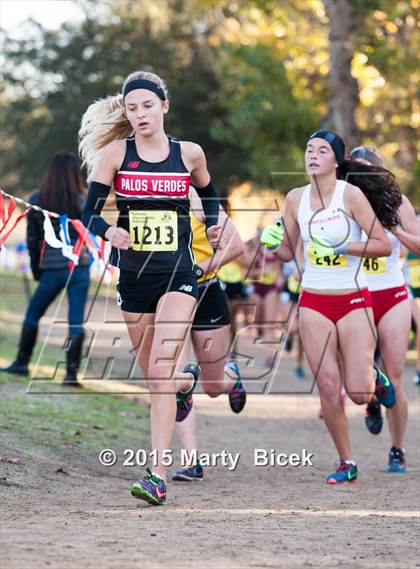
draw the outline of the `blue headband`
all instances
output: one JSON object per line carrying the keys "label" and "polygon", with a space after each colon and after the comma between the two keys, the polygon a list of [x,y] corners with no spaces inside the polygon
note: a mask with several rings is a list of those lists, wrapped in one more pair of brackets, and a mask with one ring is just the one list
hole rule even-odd
{"label": "blue headband", "polygon": [[162,87],[152,81],[144,79],[137,79],[127,83],[124,88],[123,93],[123,98],[125,98],[129,92],[138,89],[145,89],[154,92],[162,101],[166,101],[166,97]]}
{"label": "blue headband", "polygon": [[331,146],[335,155],[337,163],[340,164],[344,160],[345,156],[345,146],[343,140],[336,134],[331,131],[325,130],[320,130],[313,133],[308,139],[321,138],[327,141]]}

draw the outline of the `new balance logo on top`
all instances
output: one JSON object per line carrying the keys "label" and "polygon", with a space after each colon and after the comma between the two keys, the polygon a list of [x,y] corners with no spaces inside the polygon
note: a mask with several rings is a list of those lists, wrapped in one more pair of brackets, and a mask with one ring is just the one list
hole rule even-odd
{"label": "new balance logo on top", "polygon": [[127,164],[128,169],[129,168],[137,168],[140,164],[140,162],[138,161],[132,161]]}
{"label": "new balance logo on top", "polygon": [[178,290],[180,291],[191,292],[192,292],[192,287],[193,286],[184,284],[180,286]]}

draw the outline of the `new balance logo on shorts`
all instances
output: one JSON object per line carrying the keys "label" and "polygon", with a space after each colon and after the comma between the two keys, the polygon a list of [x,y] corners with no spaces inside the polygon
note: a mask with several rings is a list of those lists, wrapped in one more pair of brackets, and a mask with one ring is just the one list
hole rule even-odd
{"label": "new balance logo on shorts", "polygon": [[178,290],[180,291],[191,292],[192,292],[192,287],[193,286],[184,284],[180,286]]}

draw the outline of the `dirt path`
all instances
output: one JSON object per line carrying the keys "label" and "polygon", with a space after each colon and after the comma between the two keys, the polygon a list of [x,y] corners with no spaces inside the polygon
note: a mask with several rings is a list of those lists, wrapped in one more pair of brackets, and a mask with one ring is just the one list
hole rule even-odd
{"label": "dirt path", "polygon": [[[132,498],[129,492],[130,483],[144,472],[142,468],[98,467],[94,472],[82,465],[68,465],[68,475],[46,474],[55,470],[41,456],[25,456],[22,467],[2,486],[1,565],[2,569],[75,568],[115,569],[280,567],[286,569],[313,567],[318,568],[409,569],[420,566],[418,533],[419,525],[419,389],[412,384],[413,367],[407,367],[405,380],[410,404],[407,444],[409,471],[404,475],[389,475],[384,472],[389,444],[387,428],[378,438],[368,434],[363,424],[363,409],[348,404],[353,447],[361,471],[358,485],[336,488],[327,487],[321,480],[333,465],[335,455],[322,421],[317,418],[318,400],[316,395],[254,395],[249,397],[246,410],[237,417],[230,412],[226,397],[213,400],[201,395],[195,397],[198,419],[200,452],[220,452],[224,449],[241,455],[237,469],[233,472],[222,466],[207,468],[203,482],[169,484],[167,505],[156,509]],[[314,467],[254,467],[255,448],[275,449],[287,453],[313,452]],[[290,360],[284,359],[275,378],[286,391],[309,390],[310,380],[298,382],[293,377]],[[17,442],[10,452],[20,456]]]}
{"label": "dirt path", "polygon": [[[418,393],[410,381],[412,369],[407,369],[406,381],[410,402],[410,419],[407,443],[410,470],[403,476],[383,473],[388,445],[387,431],[374,438],[364,430],[361,410],[349,405],[352,439],[361,472],[359,485],[331,489],[322,483],[322,477],[332,465],[334,454],[323,424],[316,416],[318,399],[314,396],[250,396],[246,411],[240,416],[234,416],[228,411],[226,398],[211,400],[202,395],[195,399],[199,415],[200,450],[211,452],[229,451],[242,453],[235,473],[222,466],[206,470],[204,481],[192,484],[170,483],[168,502],[164,507],[154,508],[135,501],[128,492],[130,482],[141,469],[112,470],[103,468],[96,477],[80,469],[70,472],[70,476],[53,476],[49,482],[40,481],[39,472],[45,465],[34,460],[33,470],[2,490],[3,513],[2,528],[2,567],[6,569],[55,568],[110,568],[201,567],[293,567],[410,568],[418,567],[419,434]],[[275,449],[289,453],[306,449],[314,454],[314,467],[253,467],[254,448]]]}

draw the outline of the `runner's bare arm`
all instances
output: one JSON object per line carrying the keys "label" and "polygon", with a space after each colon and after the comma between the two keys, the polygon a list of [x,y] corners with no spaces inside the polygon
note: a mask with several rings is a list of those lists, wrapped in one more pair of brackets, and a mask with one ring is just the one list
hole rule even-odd
{"label": "runner's bare arm", "polygon": [[295,257],[296,269],[293,274],[296,279],[300,281],[302,279],[302,275],[304,270],[304,252],[303,241],[301,237],[299,237],[298,243],[295,252]]}
{"label": "runner's bare arm", "polygon": [[199,196],[201,197],[199,188],[207,186],[210,181],[210,175],[207,168],[206,158],[203,150],[199,144],[187,141],[181,141],[181,151],[183,160],[187,168],[190,172],[191,178],[191,182],[196,189]]}
{"label": "runner's bare arm", "polygon": [[289,191],[286,197],[285,208],[283,219],[284,229],[285,233],[283,241],[279,247],[274,253],[281,260],[286,262],[295,258],[295,253],[298,243],[300,235],[300,231],[297,219],[297,212],[300,199],[302,192],[302,188],[296,188],[290,191]]}
{"label": "runner's bare arm", "polygon": [[[224,241],[223,248],[219,250],[211,257],[200,264],[205,273],[211,270],[214,270],[241,256],[245,250],[245,245],[239,235],[233,222],[220,205],[219,214],[219,222],[222,227],[221,237]],[[203,210],[202,203],[195,189],[193,188],[190,195],[190,203],[193,214],[201,223],[205,223],[205,215]]]}
{"label": "runner's bare arm", "polygon": [[420,221],[416,214],[413,206],[406,196],[403,196],[403,201],[398,211],[401,223],[401,226],[395,226],[392,230],[395,235],[403,245],[415,254],[420,255]]}
{"label": "runner's bare arm", "polygon": [[224,239],[223,249],[217,250],[213,256],[200,263],[200,267],[204,270],[205,273],[219,268],[240,256],[244,253],[245,247],[243,242],[234,224],[221,207],[220,209],[219,216],[219,222],[222,227],[222,239]]}

